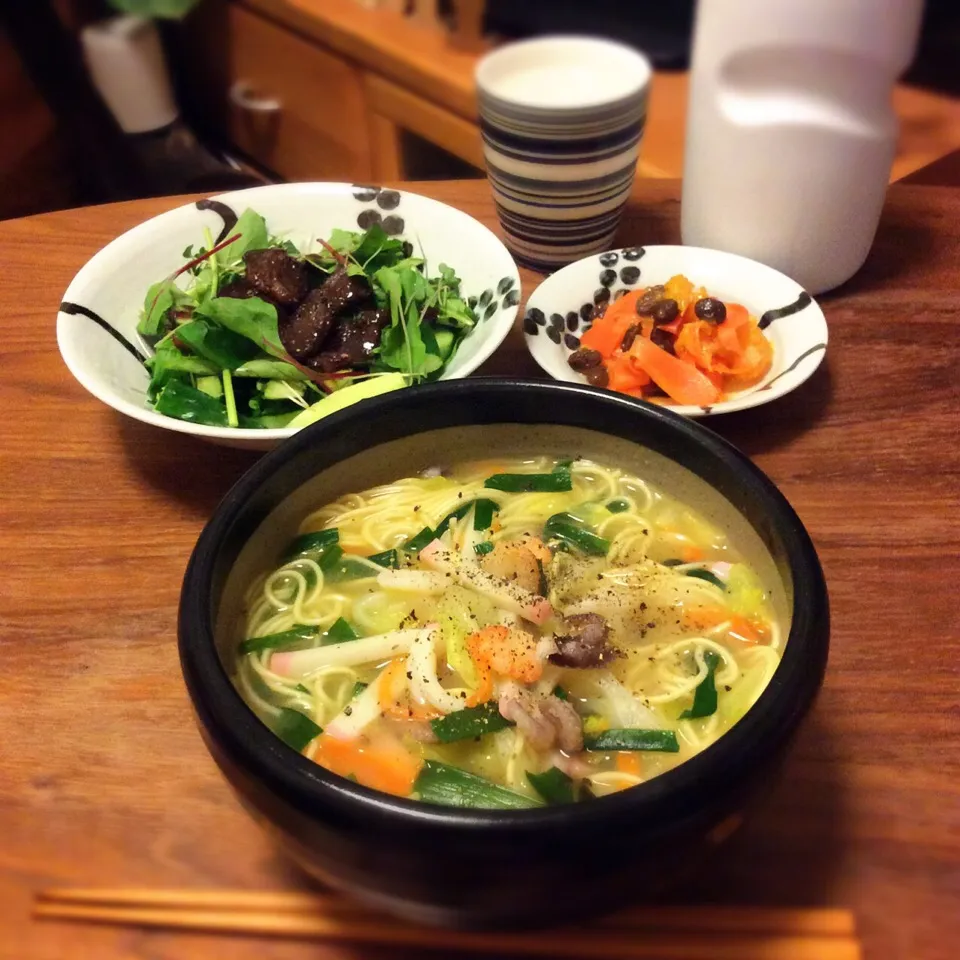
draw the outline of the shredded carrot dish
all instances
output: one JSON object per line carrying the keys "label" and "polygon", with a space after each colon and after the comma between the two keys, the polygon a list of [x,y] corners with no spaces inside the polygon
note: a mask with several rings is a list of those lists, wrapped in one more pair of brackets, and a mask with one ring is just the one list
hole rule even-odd
{"label": "shredded carrot dish", "polygon": [[744,306],[709,296],[703,287],[696,288],[686,276],[676,275],[665,284],[631,291],[609,303],[582,335],[579,348],[569,356],[569,366],[583,374],[590,383],[634,396],[655,400],[664,397],[679,404],[709,406],[723,400],[728,394],[756,384],[770,370],[774,348]]}

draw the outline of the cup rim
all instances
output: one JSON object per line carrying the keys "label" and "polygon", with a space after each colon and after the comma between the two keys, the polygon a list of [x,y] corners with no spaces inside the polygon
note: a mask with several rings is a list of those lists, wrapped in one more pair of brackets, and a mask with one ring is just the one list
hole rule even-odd
{"label": "cup rim", "polygon": [[[479,94],[518,108],[555,113],[572,113],[592,108],[620,104],[643,93],[650,85],[654,69],[649,60],[641,51],[624,43],[601,37],[575,34],[540,37],[509,43],[499,47],[483,57],[476,66],[475,78]],[[633,79],[625,77],[623,87],[608,95],[587,97],[568,105],[545,103],[537,98],[504,94],[497,80],[497,72],[512,65],[514,61],[555,46],[563,51],[566,59],[579,48],[590,52],[589,63],[594,64],[600,58],[616,55],[626,64],[632,62],[637,70]]]}

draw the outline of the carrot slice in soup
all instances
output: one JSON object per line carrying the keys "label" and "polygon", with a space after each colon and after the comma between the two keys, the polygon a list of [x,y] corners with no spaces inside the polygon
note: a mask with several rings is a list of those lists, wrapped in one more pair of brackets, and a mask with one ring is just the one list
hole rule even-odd
{"label": "carrot slice in soup", "polygon": [[341,740],[324,733],[318,737],[313,759],[326,768],[344,777],[351,777],[364,786],[397,796],[408,796],[411,792],[422,763],[421,759],[413,755],[395,738],[382,734],[370,738],[362,737],[349,740]]}

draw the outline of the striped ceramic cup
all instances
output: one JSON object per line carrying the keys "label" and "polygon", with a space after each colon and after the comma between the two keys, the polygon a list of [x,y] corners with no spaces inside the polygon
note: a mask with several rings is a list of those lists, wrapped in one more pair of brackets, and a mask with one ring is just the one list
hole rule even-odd
{"label": "striped ceramic cup", "polygon": [[485,160],[506,242],[518,261],[538,269],[554,268],[609,248],[633,182],[645,117],[651,70],[648,59],[630,47],[597,38],[567,36],[540,38],[502,46],[479,62],[476,74]]}

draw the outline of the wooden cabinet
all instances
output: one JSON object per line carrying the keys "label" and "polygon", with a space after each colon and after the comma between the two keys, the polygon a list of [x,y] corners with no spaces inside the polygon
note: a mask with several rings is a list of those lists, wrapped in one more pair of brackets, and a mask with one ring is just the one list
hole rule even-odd
{"label": "wooden cabinet", "polygon": [[367,106],[361,71],[351,63],[241,7],[231,5],[226,8],[227,67],[227,134],[234,145],[257,163],[289,180],[322,179],[366,180],[373,176]]}

